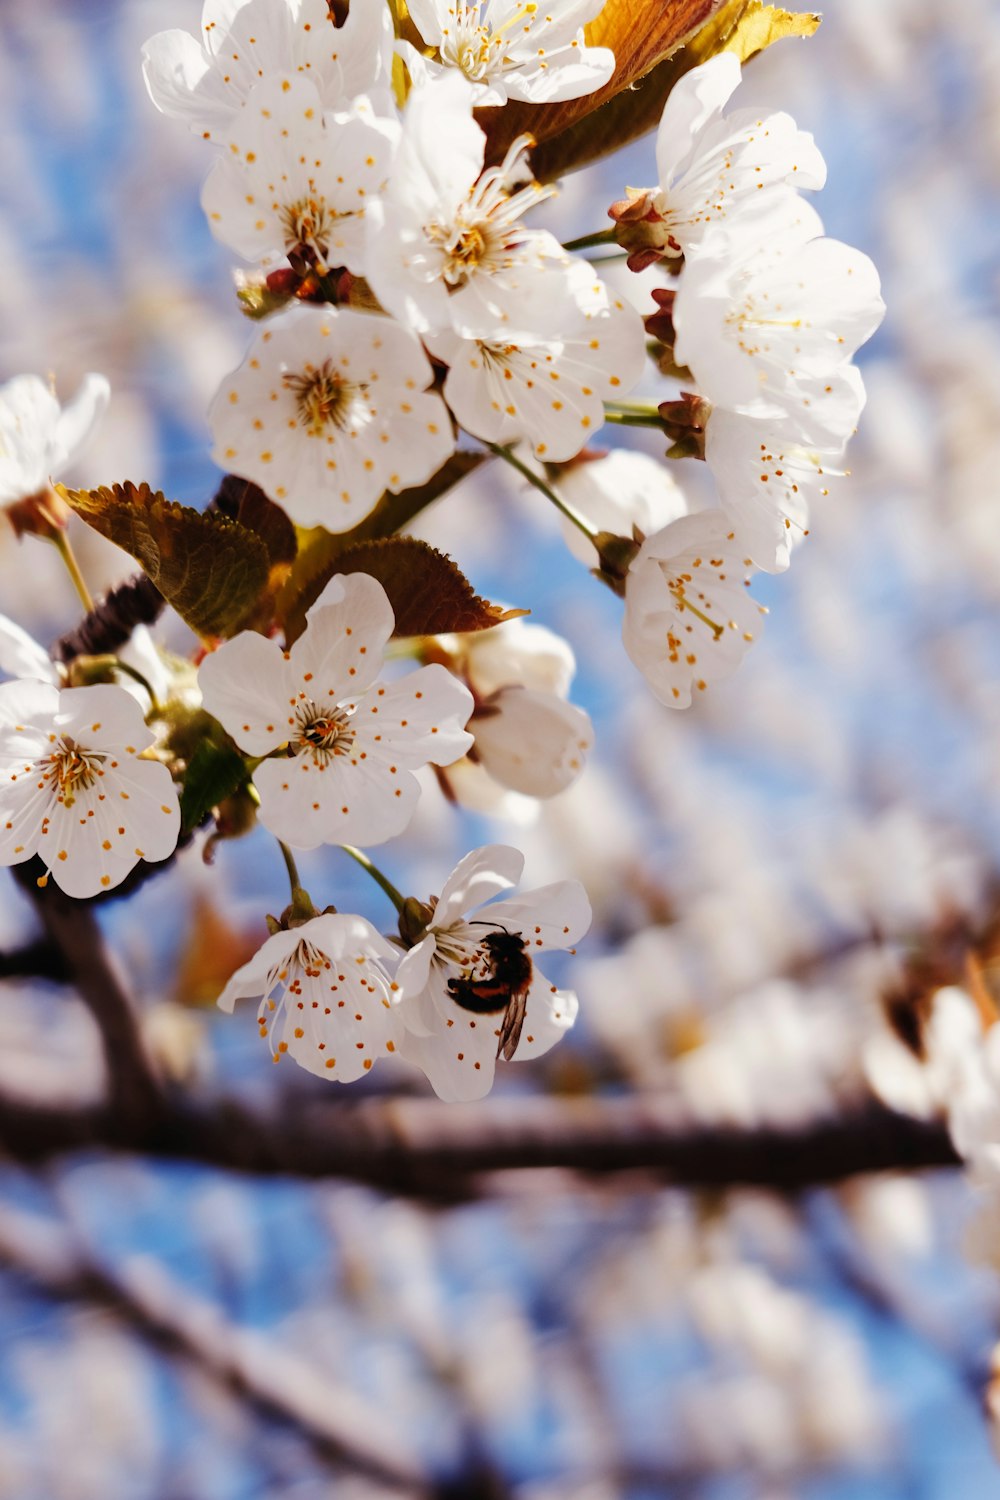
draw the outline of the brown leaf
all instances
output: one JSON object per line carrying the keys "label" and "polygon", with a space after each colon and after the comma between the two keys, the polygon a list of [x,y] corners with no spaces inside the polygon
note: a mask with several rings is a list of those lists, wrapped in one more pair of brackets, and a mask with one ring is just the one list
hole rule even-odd
{"label": "brown leaf", "polygon": [[338,559],[348,549],[359,543],[393,535],[435,500],[452,488],[487,459],[486,453],[460,451],[455,453],[427,483],[395,494],[386,493],[374,510],[349,532],[333,534],[316,527],[302,539],[298,556],[276,602],[276,617],[285,627],[289,641],[294,640],[304,627],[304,613],[321,591],[327,580],[339,571]]}
{"label": "brown leaf", "polygon": [[146,485],[128,483],[90,490],[71,490],[59,484],[58,492],[82,519],[137,560],[165,599],[195,632],[204,637],[228,636],[235,632],[253,610],[269,583],[269,558],[266,543],[250,529],[218,513],[203,514],[166,499]]}
{"label": "brown leaf", "polygon": [[723,50],[733,51],[743,63],[782,37],[807,37],[817,30],[821,18],[813,13],[791,13],[758,0],[716,0],[709,19],[679,48],[660,61],[633,86],[601,103],[601,93],[587,97],[598,100],[597,109],[545,136],[531,156],[532,169],[539,180],[549,181],[612,153],[656,128],[670,92],[684,74]]}
{"label": "brown leaf", "polygon": [[454,561],[421,540],[411,537],[394,537],[359,543],[338,554],[331,572],[325,571],[304,589],[285,625],[289,644],[305,629],[305,614],[319,596],[331,576],[338,573],[363,572],[375,578],[385,590],[395,614],[395,636],[433,635],[442,633],[479,631],[528,612],[524,610],[505,610],[479,597]]}
{"label": "brown leaf", "polygon": [[588,45],[609,47],[616,55],[615,73],[603,88],[581,98],[541,105],[514,102],[502,107],[477,111],[477,118],[487,134],[487,163],[500,161],[516,136],[528,132],[540,144],[562,134],[633,85],[686,41],[717,11],[723,0],[608,0],[598,16],[584,29]]}

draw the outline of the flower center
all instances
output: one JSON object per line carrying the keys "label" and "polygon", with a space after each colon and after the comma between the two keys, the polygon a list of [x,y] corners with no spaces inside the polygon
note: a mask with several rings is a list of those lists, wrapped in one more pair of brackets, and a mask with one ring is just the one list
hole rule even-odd
{"label": "flower center", "polygon": [[297,731],[291,743],[296,754],[309,753],[317,764],[325,766],[332,758],[350,753],[355,739],[355,731],[350,725],[350,714],[344,709],[321,710],[313,701],[306,701],[296,711]]}
{"label": "flower center", "polygon": [[46,780],[54,781],[58,789],[58,800],[66,807],[72,807],[78,792],[87,791],[104,773],[102,768],[106,755],[82,749],[71,737],[63,736],[59,743],[59,747],[43,760],[44,776]]}
{"label": "flower center", "polygon": [[330,425],[341,429],[346,426],[352,406],[364,388],[358,384],[346,381],[335,371],[330,360],[326,360],[319,368],[308,364],[301,373],[284,373],[283,380],[285,385],[294,395],[301,425],[310,436],[321,436]]}
{"label": "flower center", "polygon": [[523,229],[517,222],[530,207],[553,194],[555,189],[533,181],[513,192],[509,190],[513,181],[526,175],[526,152],[533,139],[525,134],[513,142],[502,163],[484,171],[470,190],[466,201],[456,207],[449,221],[435,220],[425,226],[425,236],[441,253],[440,276],[450,291],[464,286],[475,273],[496,274],[509,268],[523,258],[524,247],[532,241],[533,231]]}
{"label": "flower center", "polygon": [[298,200],[281,208],[280,217],[284,229],[286,249],[289,255],[297,251],[314,264],[319,274],[325,274],[327,270],[326,257],[329,241],[337,215],[330,210],[324,198],[317,196]]}
{"label": "flower center", "polygon": [[442,62],[459,69],[470,82],[481,82],[487,79],[490,73],[502,72],[505,67],[517,65],[507,54],[512,42],[503,34],[526,17],[533,17],[539,7],[534,3],[526,4],[513,13],[497,29],[490,23],[482,24],[479,2],[453,7],[454,27],[443,29],[439,53]]}

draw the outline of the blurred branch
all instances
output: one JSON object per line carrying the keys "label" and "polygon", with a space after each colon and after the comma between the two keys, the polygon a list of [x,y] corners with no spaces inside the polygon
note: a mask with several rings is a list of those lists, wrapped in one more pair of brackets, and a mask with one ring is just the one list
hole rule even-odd
{"label": "blurred branch", "polygon": [[68,897],[51,882],[41,890],[26,867],[17,866],[14,875],[33,903],[49,946],[62,961],[67,975],[93,1016],[101,1034],[108,1079],[109,1111],[125,1125],[132,1121],[137,1129],[160,1109],[161,1086],[145,1048],[133,1004],[112,962],[91,904]]}
{"label": "blurred branch", "polygon": [[9,951],[0,952],[0,979],[21,978],[37,978],[66,984],[70,978],[69,969],[64,955],[50,940],[40,938]]}
{"label": "blurred branch", "polygon": [[872,1103],[843,1118],[809,1123],[794,1131],[690,1125],[671,1102],[659,1096],[625,1098],[497,1098],[470,1105],[447,1105],[419,1099],[371,1099],[358,1103],[317,1104],[306,1098],[285,1097],[273,1114],[263,1115],[226,1100],[207,1107],[161,1096],[145,1117],[106,1110],[59,1110],[0,1098],[0,1149],[20,1161],[40,1160],[86,1145],[200,1162],[241,1172],[352,1179],[401,1195],[440,1200],[459,1200],[480,1195],[490,1173],[559,1168],[594,1177],[643,1172],[659,1183],[693,1188],[759,1186],[787,1194],[877,1171],[917,1171],[959,1164],[944,1126],[906,1118]]}
{"label": "blurred branch", "polygon": [[136,1256],[113,1269],[91,1259],[70,1233],[34,1216],[5,1206],[0,1213],[0,1263],[30,1279],[61,1300],[96,1303],[131,1324],[158,1346],[191,1360],[227,1388],[248,1399],[258,1411],[293,1425],[320,1453],[395,1488],[420,1491],[425,1477],[417,1460],[393,1434],[384,1412],[371,1410],[353,1391],[332,1381],[322,1370],[254,1330],[234,1325],[214,1306],[186,1290],[152,1257]]}

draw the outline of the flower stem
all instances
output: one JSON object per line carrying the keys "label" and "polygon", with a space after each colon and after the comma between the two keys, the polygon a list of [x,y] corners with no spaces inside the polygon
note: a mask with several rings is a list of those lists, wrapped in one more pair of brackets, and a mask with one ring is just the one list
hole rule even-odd
{"label": "flower stem", "polygon": [[571,252],[585,249],[595,246],[609,244],[617,244],[615,227],[610,228],[579,237],[563,243],[563,248]]}
{"label": "flower stem", "polygon": [[403,907],[405,898],[380,870],[376,867],[364,853],[355,847],[347,845],[339,846],[362,867],[381,888],[393,903],[397,911],[401,911]]}
{"label": "flower stem", "polygon": [[61,527],[56,529],[51,539],[67,570],[80,600],[88,614],[94,610],[94,603],[80,569],[65,531]]}
{"label": "flower stem", "polygon": [[161,706],[149,681],[144,675],[124,662],[119,657],[115,657],[115,669],[129,676],[141,686],[149,696],[150,702],[149,717],[158,717],[161,712]]}
{"label": "flower stem", "polygon": [[293,904],[303,890],[294,857],[288,846],[282,840],[277,840],[287,871],[291,889]]}
{"label": "flower stem", "polygon": [[598,532],[582,515],[564,501],[540,476],[535,473],[511,452],[509,448],[487,442],[485,446],[497,456],[501,458],[516,470],[555,505],[560,512],[596,546],[597,542]]}
{"label": "flower stem", "polygon": [[613,425],[620,425],[657,428],[664,431],[663,419],[656,404],[643,402],[608,402],[605,407],[605,421]]}

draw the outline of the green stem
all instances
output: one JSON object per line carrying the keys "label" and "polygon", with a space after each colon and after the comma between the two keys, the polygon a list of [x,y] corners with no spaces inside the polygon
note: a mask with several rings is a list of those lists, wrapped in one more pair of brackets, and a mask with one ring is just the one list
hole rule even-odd
{"label": "green stem", "polygon": [[397,911],[402,911],[404,903],[404,897],[388,879],[371,861],[363,852],[353,846],[341,845],[340,847],[362,867],[381,888],[393,903]]}
{"label": "green stem", "polygon": [[662,418],[658,415],[645,414],[638,412],[627,412],[605,409],[605,421],[612,425],[617,425],[656,428],[664,431]]}
{"label": "green stem", "polygon": [[515,469],[537,489],[575,526],[584,534],[591,543],[597,546],[598,531],[584,517],[568,504],[538,475],[513,454],[509,448],[487,442],[484,446]]}
{"label": "green stem", "polygon": [[59,527],[51,539],[63,562],[73,583],[80,600],[88,614],[93,611],[94,603],[80,569],[65,531]]}
{"label": "green stem", "polygon": [[114,657],[115,669],[129,676],[139,684],[149,696],[150,702],[150,717],[158,717],[161,712],[161,706],[148,679],[141,673],[124,662],[118,657]]}
{"label": "green stem", "polygon": [[293,904],[303,891],[294,857],[288,846],[282,840],[277,840],[286,868],[290,884]]}
{"label": "green stem", "polygon": [[616,233],[616,228],[610,228],[573,239],[564,243],[563,248],[571,252],[585,249],[595,246],[610,244],[617,244]]}

